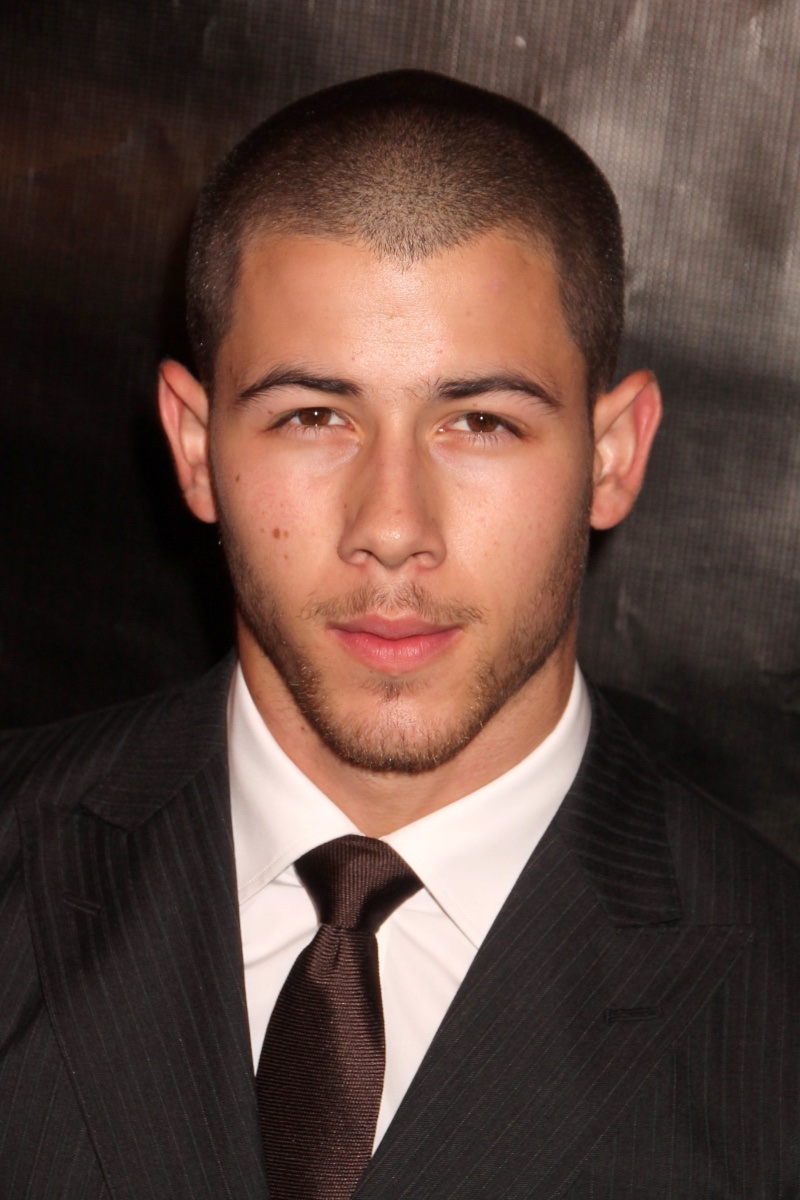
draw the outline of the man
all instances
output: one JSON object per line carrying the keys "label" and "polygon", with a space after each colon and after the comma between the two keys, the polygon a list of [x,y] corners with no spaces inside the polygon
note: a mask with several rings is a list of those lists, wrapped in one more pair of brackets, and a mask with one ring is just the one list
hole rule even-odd
{"label": "man", "polygon": [[160,408],[187,504],[202,521],[218,521],[236,592],[238,658],[190,688],[8,741],[5,798],[3,1043],[0,1178],[9,1197],[459,1197],[787,1197],[800,1195],[797,871],[715,807],[656,774],[575,668],[575,629],[588,532],[617,525],[634,505],[661,413],[657,384],[646,370],[611,384],[622,321],[622,250],[616,202],[600,172],[562,132],[514,103],[433,75],[404,71],[339,86],[279,113],[237,147],[204,189],[194,226],[188,308],[198,373],[164,362],[159,385]]}

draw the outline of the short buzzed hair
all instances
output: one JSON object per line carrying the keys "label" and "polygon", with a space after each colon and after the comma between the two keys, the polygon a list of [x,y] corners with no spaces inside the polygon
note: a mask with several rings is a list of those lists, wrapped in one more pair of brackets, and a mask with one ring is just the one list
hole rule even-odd
{"label": "short buzzed hair", "polygon": [[216,356],[232,320],[233,303],[243,252],[254,239],[273,232],[365,243],[375,254],[413,263],[494,230],[522,236],[554,254],[566,324],[585,361],[589,399],[609,385],[615,366],[624,317],[624,272],[622,233],[618,207],[608,182],[586,153],[551,122],[516,102],[456,80],[423,71],[402,70],[343,83],[296,102],[263,122],[235,147],[214,172],[200,194],[191,238],[188,277],[188,323],[196,369],[205,387],[213,393]]}

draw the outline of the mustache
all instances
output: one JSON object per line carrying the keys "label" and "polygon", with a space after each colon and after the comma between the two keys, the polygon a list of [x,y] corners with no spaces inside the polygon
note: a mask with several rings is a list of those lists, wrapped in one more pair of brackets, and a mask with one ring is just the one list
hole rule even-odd
{"label": "mustache", "polygon": [[414,615],[424,621],[437,625],[462,625],[482,623],[486,620],[486,611],[479,607],[434,599],[424,588],[413,582],[408,582],[391,588],[364,584],[345,596],[331,598],[308,604],[302,611],[302,616],[311,620],[348,621],[370,614],[391,617]]}

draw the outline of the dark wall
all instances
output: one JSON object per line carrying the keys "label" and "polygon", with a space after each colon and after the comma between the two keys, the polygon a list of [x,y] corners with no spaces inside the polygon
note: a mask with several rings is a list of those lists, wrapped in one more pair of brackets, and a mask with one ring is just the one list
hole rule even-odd
{"label": "dark wall", "polygon": [[307,91],[353,76],[408,64],[442,70],[513,95],[561,123],[597,158],[620,196],[629,243],[629,330],[622,367],[651,366],[663,382],[667,413],[645,494],[628,523],[596,545],[583,612],[582,661],[652,745],[798,855],[800,849],[800,635],[796,597],[800,573],[800,422],[798,418],[800,258],[800,9],[794,0],[662,3],[652,0],[329,0],[94,0],[6,1],[0,13],[3,136],[0,151],[0,403],[2,570],[0,581],[0,724],[47,720],[174,681],[204,667],[229,640],[227,594],[213,534],[183,513],[154,416],[153,378],[161,353],[184,354],[181,301],[183,247],[193,196],[207,169],[241,134],[271,111]]}

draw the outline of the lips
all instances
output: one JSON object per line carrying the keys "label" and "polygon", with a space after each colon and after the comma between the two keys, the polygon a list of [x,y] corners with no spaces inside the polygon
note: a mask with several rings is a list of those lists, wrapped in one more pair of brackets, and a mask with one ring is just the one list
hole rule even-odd
{"label": "lips", "polygon": [[365,665],[377,670],[396,672],[410,671],[426,665],[442,653],[460,636],[460,626],[443,626],[431,624],[415,617],[388,618],[370,614],[351,621],[341,622],[329,626],[330,633],[347,653]]}

